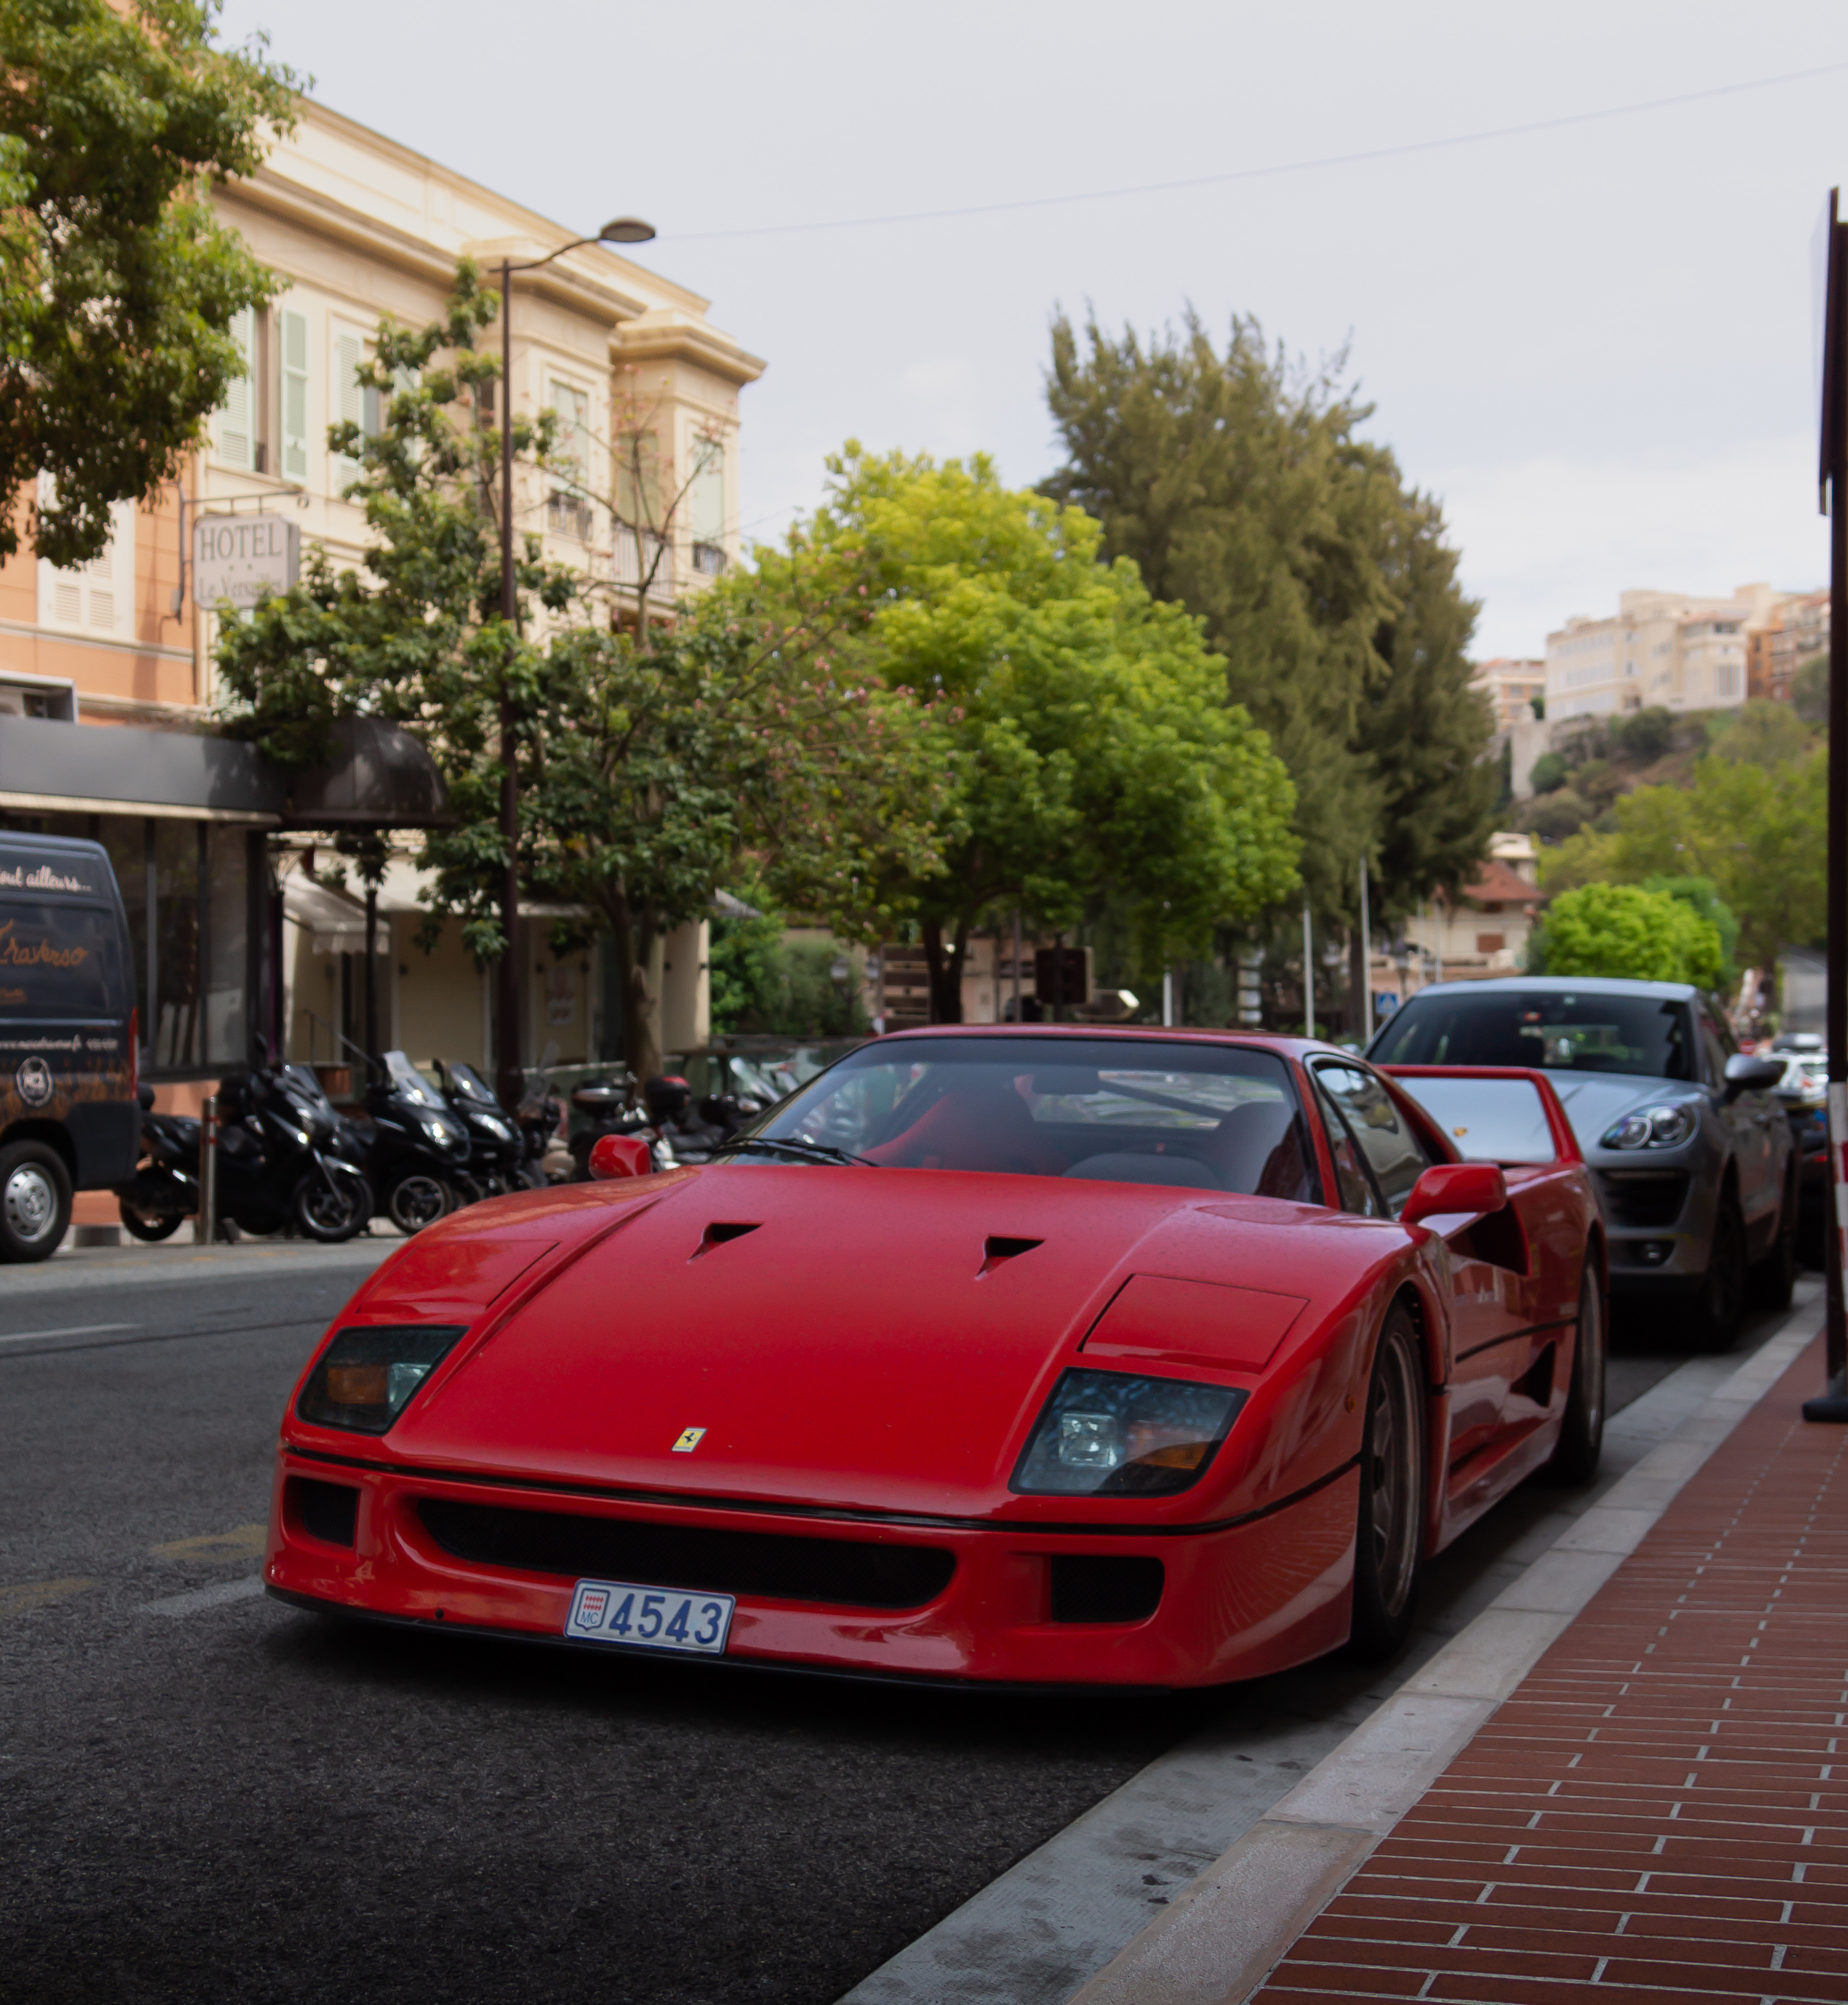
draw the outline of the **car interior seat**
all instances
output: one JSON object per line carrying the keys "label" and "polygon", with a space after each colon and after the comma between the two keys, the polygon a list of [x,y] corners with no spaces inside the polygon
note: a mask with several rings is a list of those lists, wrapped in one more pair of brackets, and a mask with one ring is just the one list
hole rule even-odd
{"label": "car interior seat", "polygon": [[1025,1101],[1004,1076],[993,1080],[950,1085],[901,1134],[863,1151],[868,1161],[885,1166],[1057,1175],[1065,1168],[1065,1159],[1042,1136]]}

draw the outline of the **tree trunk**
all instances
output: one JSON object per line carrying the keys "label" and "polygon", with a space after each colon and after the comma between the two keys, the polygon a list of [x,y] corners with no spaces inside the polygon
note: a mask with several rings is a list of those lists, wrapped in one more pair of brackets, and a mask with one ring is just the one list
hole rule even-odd
{"label": "tree trunk", "polygon": [[959,921],[952,941],[946,946],[942,922],[930,919],[921,923],[920,930],[927,960],[930,992],[930,1019],[932,1023],[956,1024],[963,1021],[961,980],[966,943],[967,923]]}
{"label": "tree trunk", "polygon": [[650,962],[657,929],[652,904],[644,900],[636,907],[623,894],[617,893],[608,908],[622,1010],[623,1062],[638,1083],[660,1073],[662,1062],[660,999],[650,981]]}

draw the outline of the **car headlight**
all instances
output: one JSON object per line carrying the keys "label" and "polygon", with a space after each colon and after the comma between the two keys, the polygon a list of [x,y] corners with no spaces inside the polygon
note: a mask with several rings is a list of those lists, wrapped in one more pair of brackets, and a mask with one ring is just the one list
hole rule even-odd
{"label": "car headlight", "polygon": [[382,1435],[394,1423],[429,1374],[465,1332],[466,1326],[419,1326],[348,1328],[340,1330],[316,1365],[296,1403],[297,1416],[310,1424]]}
{"label": "car headlight", "polygon": [[1189,1488],[1205,1472],[1248,1396],[1243,1389],[1107,1371],[1068,1369],[1054,1387],[1017,1466],[1009,1487],[1016,1493],[1071,1495],[1169,1494]]}
{"label": "car headlight", "polygon": [[1698,1118],[1694,1106],[1684,1102],[1647,1106],[1625,1115],[1601,1136],[1601,1146],[1621,1150],[1673,1147],[1687,1141],[1695,1132]]}

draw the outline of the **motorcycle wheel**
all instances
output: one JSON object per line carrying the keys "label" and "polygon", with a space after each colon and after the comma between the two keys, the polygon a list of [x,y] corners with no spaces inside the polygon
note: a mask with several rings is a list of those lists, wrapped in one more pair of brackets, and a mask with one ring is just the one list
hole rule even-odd
{"label": "motorcycle wheel", "polygon": [[147,1243],[156,1243],[168,1239],[177,1231],[183,1221],[178,1216],[149,1216],[135,1211],[125,1200],[119,1201],[118,1209],[122,1225],[132,1238]]}
{"label": "motorcycle wheel", "polygon": [[372,1197],[369,1185],[356,1171],[333,1171],[333,1189],[318,1171],[309,1171],[296,1185],[291,1198],[289,1222],[304,1235],[322,1243],[338,1243],[355,1238],[367,1223],[372,1212]]}
{"label": "motorcycle wheel", "polygon": [[393,1224],[407,1234],[413,1234],[444,1217],[451,1208],[448,1194],[440,1180],[428,1174],[413,1171],[399,1178],[389,1189],[385,1209]]}

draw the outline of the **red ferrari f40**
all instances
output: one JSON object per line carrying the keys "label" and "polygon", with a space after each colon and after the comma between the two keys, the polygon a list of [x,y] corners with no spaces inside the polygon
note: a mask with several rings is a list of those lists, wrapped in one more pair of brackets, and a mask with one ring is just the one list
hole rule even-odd
{"label": "red ferrari f40", "polygon": [[805,1085],[703,1166],[628,1175],[625,1137],[601,1144],[605,1180],[486,1202],[423,1231],[363,1285],[309,1361],[282,1426],[265,1575],[271,1592],[311,1610],[609,1650],[678,1652],[840,1673],[1065,1687],[1190,1687],[1271,1673],[1343,1645],[1380,1658],[1407,1636],[1425,1561],[1530,1474],[1584,1480],[1597,1462],[1605,1392],[1604,1250],[1589,1179],[1552,1087],[1538,1071],[1421,1069],[1397,1078],[1313,1041],[1204,1031],[1029,1026],[935,1028],[875,1039]]}

